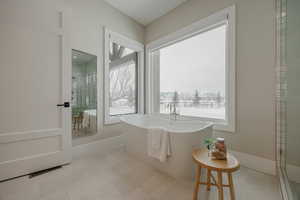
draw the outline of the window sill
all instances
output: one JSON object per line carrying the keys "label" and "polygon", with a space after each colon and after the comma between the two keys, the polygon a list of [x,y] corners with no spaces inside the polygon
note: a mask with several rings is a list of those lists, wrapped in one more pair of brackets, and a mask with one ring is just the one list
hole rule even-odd
{"label": "window sill", "polygon": [[119,118],[120,117],[110,117],[110,118],[105,120],[104,125],[112,125],[117,124],[121,122]]}
{"label": "window sill", "polygon": [[119,118],[126,116],[130,116],[139,115],[139,113],[132,113],[134,114],[130,114],[115,116],[110,116],[108,120],[107,118],[104,123],[104,125],[113,125],[121,123],[123,121]]}

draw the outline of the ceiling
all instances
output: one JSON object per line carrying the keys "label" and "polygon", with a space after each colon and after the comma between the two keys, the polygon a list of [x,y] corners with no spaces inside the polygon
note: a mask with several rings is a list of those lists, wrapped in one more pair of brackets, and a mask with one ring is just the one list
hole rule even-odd
{"label": "ceiling", "polygon": [[104,0],[108,3],[125,14],[136,20],[138,22],[144,25],[147,25],[156,19],[162,16],[178,6],[188,0],[132,0],[128,1],[124,0]]}

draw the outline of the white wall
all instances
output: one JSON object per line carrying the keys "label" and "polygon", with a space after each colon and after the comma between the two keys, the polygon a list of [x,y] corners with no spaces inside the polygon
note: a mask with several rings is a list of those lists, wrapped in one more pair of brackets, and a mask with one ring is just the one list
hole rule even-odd
{"label": "white wall", "polygon": [[[55,0],[56,1],[63,1],[72,11],[71,26],[72,24],[71,37],[71,48],[93,54],[98,56],[98,66],[102,69],[103,40],[102,25],[106,26],[111,29],[143,43],[145,33],[145,41],[149,42],[167,34],[175,31],[236,2],[237,10],[237,124],[236,133],[227,133],[219,132],[215,134],[224,136],[227,140],[231,149],[268,158],[274,160],[275,129],[274,93],[275,79],[274,67],[275,55],[275,11],[274,0],[192,0],[188,1],[146,27],[146,35],[143,27],[125,15],[110,6],[102,0]],[[121,132],[121,125],[105,126],[97,136],[87,138],[82,142],[88,142],[97,139],[119,135]],[[29,23],[21,18],[11,18],[9,22],[25,26]],[[37,28],[43,28],[43,23],[42,25],[38,17],[36,17],[29,22]],[[15,3],[19,15],[23,8],[16,5],[23,5]],[[47,0],[42,3],[54,4],[54,0]],[[31,8],[25,8],[29,13]],[[5,18],[1,19],[5,24]],[[7,11],[3,10],[4,15]],[[13,21],[21,19],[21,21]],[[41,3],[36,6],[42,5]]]}
{"label": "white wall", "polygon": [[[71,22],[71,48],[92,54],[98,57],[97,63],[98,63],[99,70],[103,70],[103,63],[102,59],[103,53],[103,26],[105,26],[112,30],[143,43],[144,39],[144,27],[112,7],[102,0],[64,0],[67,7],[71,8],[72,15]],[[90,137],[84,138],[74,143],[75,145],[90,142],[98,139],[121,135],[121,130],[120,125],[113,125],[100,127],[99,134]],[[103,91],[101,87],[99,90],[100,102],[103,106],[102,93]],[[102,76],[98,76],[98,81],[103,82]],[[102,122],[103,114],[98,116]],[[101,113],[104,113],[103,107],[100,107]]]}
{"label": "white wall", "polygon": [[103,52],[101,48],[102,41],[102,31],[101,33],[102,26],[106,26],[111,29],[115,31],[138,41],[143,42],[144,38],[144,27],[140,25],[127,16],[120,13],[120,12],[109,5],[102,0],[63,0],[67,3],[65,4],[72,9],[72,22],[71,44],[72,48],[78,49],[95,55]]}
{"label": "white wall", "polygon": [[215,135],[225,137],[230,149],[263,157],[268,159],[275,160],[275,62],[275,0],[194,0],[190,0],[183,4],[164,16],[155,21],[146,27],[146,32],[145,41],[147,43],[173,32],[228,6],[236,3],[237,16],[236,59],[237,63],[236,67],[237,77],[236,88],[237,86],[236,95],[237,100],[236,109],[236,123],[237,125],[235,133],[216,132]]}
{"label": "white wall", "polygon": [[[1,31],[3,29],[24,27],[24,30],[44,30],[53,29],[57,27],[46,27],[50,24],[56,24],[51,21],[58,22],[57,16],[53,15],[59,7],[64,6],[71,9],[71,33],[70,31],[71,48],[92,54],[97,56],[98,70],[103,70],[103,64],[102,60],[103,50],[103,25],[128,37],[141,42],[144,42],[144,27],[125,15],[110,6],[102,0],[26,0],[26,2],[22,0],[1,0],[0,13],[0,20],[1,28],[0,35],[3,40],[13,38],[12,43],[7,43],[6,47],[1,49],[3,52],[1,55],[7,58],[14,55],[12,52],[12,45],[22,44],[15,37],[22,39],[26,35],[16,31],[19,35],[12,35],[7,31]],[[24,101],[24,97],[18,98],[12,95],[12,91],[17,95],[21,95],[23,91],[29,93],[35,89],[36,83],[32,88],[29,84],[40,81],[34,78],[35,74],[23,67],[22,62],[27,62],[30,64],[38,61],[39,55],[34,55],[29,47],[27,50],[22,53],[22,59],[14,61],[21,63],[16,66],[8,68],[10,72],[6,77],[0,77],[3,83],[2,86],[7,85],[7,80],[13,80],[14,74],[16,69],[31,81],[24,83],[15,82],[11,87],[13,91],[5,90],[4,94],[6,98],[1,97],[1,113],[6,113],[1,121],[5,125],[1,126],[0,132],[5,132],[8,130],[13,130],[17,131],[24,130],[30,130],[34,127],[39,130],[43,123],[36,123],[40,118],[39,116],[40,112],[31,112],[39,103],[32,104],[33,109],[29,106],[23,106],[19,103],[15,103],[14,106],[8,106],[7,102]],[[83,139],[85,143],[99,138],[119,135],[122,129],[117,125],[101,129],[99,134],[93,138]],[[26,45],[34,44],[39,38],[32,39],[28,38]],[[21,112],[27,113],[29,117],[24,118],[18,113],[17,109]],[[39,51],[43,56],[47,56],[47,50]],[[102,98],[102,87],[99,90],[99,97]],[[99,76],[99,82],[103,81],[102,76]],[[52,97],[46,99],[55,99],[55,95],[51,95]],[[27,89],[23,89],[19,85],[24,87],[28,85]],[[54,80],[53,85],[60,82]],[[11,119],[6,116],[16,116]],[[45,92],[44,87],[40,90]],[[43,73],[44,71],[38,71],[38,73]],[[104,108],[101,105],[100,110]],[[47,18],[51,13],[51,17]],[[39,100],[35,97],[35,101]],[[54,114],[48,113],[52,116]],[[35,95],[34,92],[31,96]],[[0,89],[6,89],[2,87]],[[38,69],[43,70],[43,68]]]}

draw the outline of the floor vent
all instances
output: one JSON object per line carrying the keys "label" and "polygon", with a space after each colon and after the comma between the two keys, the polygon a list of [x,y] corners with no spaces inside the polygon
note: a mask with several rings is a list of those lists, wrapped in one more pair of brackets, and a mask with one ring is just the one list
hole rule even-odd
{"label": "floor vent", "polygon": [[50,172],[54,170],[56,170],[62,168],[62,166],[58,166],[50,168],[43,170],[39,171],[29,174],[29,178],[34,178],[34,177],[42,175]]}

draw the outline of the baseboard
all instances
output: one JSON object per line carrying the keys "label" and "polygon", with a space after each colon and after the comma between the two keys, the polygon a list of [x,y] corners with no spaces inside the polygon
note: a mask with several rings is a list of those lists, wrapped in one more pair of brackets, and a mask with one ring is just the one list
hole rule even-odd
{"label": "baseboard", "polygon": [[245,153],[233,151],[230,151],[239,161],[241,165],[254,170],[268,174],[272,175],[276,175],[276,162],[271,160],[260,157]]}
{"label": "baseboard", "polygon": [[300,183],[300,166],[293,165],[287,164],[286,167],[287,177],[288,175],[289,180],[294,181],[292,182]]}
{"label": "baseboard", "polygon": [[[111,137],[110,138],[102,139],[89,143],[76,146],[72,148],[73,158],[76,158],[87,155],[102,153],[104,154],[116,149],[125,148],[124,135],[119,136]],[[268,174],[272,175],[276,175],[276,162],[271,160],[260,157],[245,153],[233,151],[230,151],[239,161],[241,165],[254,170]],[[300,180],[300,167],[290,166],[291,177],[294,177],[294,181],[296,182]]]}
{"label": "baseboard", "polygon": [[73,145],[72,151],[72,155],[73,159],[79,158],[79,157],[93,154],[97,154],[101,153],[105,154],[117,149],[123,148],[125,147],[124,138],[121,134],[120,136],[111,137],[103,139],[100,139],[90,143],[74,146]]}

